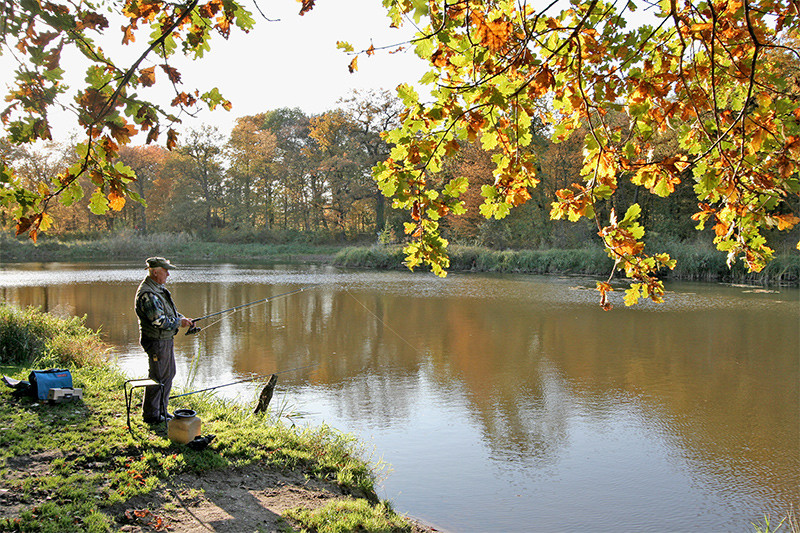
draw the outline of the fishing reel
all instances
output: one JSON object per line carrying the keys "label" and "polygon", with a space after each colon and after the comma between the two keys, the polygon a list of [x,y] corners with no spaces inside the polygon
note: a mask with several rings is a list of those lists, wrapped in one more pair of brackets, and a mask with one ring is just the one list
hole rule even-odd
{"label": "fishing reel", "polygon": [[197,333],[201,331],[203,329],[199,327],[193,322],[191,326],[186,331],[185,335],[192,335]]}

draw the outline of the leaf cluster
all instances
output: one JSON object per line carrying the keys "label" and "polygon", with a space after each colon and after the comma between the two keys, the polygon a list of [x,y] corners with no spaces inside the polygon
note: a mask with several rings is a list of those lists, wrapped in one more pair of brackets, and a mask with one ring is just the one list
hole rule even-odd
{"label": "leaf cluster", "polygon": [[[730,265],[741,257],[751,271],[759,271],[773,255],[762,234],[764,229],[789,230],[800,221],[795,211],[800,193],[800,142],[798,22],[795,6],[771,0],[735,2],[665,1],[650,7],[649,14],[639,17],[635,3],[573,2],[561,12],[514,0],[384,1],[396,25],[411,20],[423,27],[410,47],[431,66],[421,83],[430,85],[433,101],[424,101],[410,85],[398,88],[405,107],[401,127],[386,136],[395,145],[390,157],[375,169],[376,181],[395,206],[409,210],[412,220],[405,229],[414,241],[406,249],[409,267],[428,263],[442,276],[447,265],[447,243],[439,234],[438,220],[443,214],[464,212],[460,194],[466,189],[461,178],[453,178],[443,193],[437,180],[444,161],[475,141],[493,156],[493,182],[482,187],[482,215],[499,219],[531,197],[530,190],[538,185],[536,151],[531,148],[531,125],[537,118],[549,126],[554,141],[564,141],[579,131],[586,132],[581,179],[555,192],[550,213],[552,219],[591,219],[617,269],[632,281],[626,304],[644,297],[659,301],[664,292],[656,272],[675,265],[666,254],[647,255],[643,247],[644,228],[637,223],[639,205],[622,206],[628,213],[620,220],[605,207],[624,181],[660,197],[669,197],[683,181],[693,182],[698,205],[697,229],[713,224],[716,247],[728,253]],[[660,136],[676,135],[679,148],[669,153],[655,150]],[[598,284],[604,308],[609,283]]]}

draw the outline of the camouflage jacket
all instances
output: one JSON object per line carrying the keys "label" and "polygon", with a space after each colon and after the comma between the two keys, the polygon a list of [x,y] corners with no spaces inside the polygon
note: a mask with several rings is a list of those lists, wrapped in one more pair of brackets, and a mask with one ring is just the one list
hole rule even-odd
{"label": "camouflage jacket", "polygon": [[179,329],[183,316],[177,310],[169,292],[166,287],[157,283],[148,276],[143,280],[138,289],[135,298],[135,310],[139,321],[141,336],[145,338],[156,339],[164,339],[173,337]]}

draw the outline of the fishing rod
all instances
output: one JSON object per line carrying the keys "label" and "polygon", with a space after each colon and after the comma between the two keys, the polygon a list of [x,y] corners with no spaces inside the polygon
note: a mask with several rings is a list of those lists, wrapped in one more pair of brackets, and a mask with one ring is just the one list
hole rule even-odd
{"label": "fishing rod", "polygon": [[284,293],[261,299],[229,308],[224,310],[218,311],[198,318],[192,319],[192,324],[186,332],[185,335],[191,335],[199,332],[204,328],[196,327],[196,322],[226,313],[235,311],[247,307],[297,293],[301,292],[309,288],[316,286],[320,284],[312,284]]}
{"label": "fishing rod", "polygon": [[297,371],[318,366],[322,363],[316,363],[305,366],[272,373],[273,374],[265,374],[252,377],[237,381],[190,392],[172,396],[169,397],[169,400],[212,390],[237,384],[258,380],[268,376]]}

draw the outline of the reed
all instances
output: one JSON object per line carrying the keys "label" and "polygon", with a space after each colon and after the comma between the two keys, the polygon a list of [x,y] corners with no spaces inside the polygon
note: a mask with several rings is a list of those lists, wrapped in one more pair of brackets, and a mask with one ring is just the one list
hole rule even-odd
{"label": "reed", "polygon": [[[522,250],[494,250],[482,247],[452,245],[450,249],[450,266],[448,270],[457,271],[602,276],[609,276],[614,264],[601,247],[590,247],[574,249]],[[800,256],[793,253],[779,254],[759,273],[748,273],[742,261],[738,261],[728,268],[726,255],[706,245],[677,243],[670,243],[665,245],[649,245],[648,252],[667,252],[678,262],[674,270],[664,269],[659,274],[663,279],[750,283],[766,285],[774,284],[796,286],[800,281]],[[400,245],[388,246],[352,247],[340,251],[334,256],[333,263],[340,266],[381,269],[404,269],[405,256]]]}

